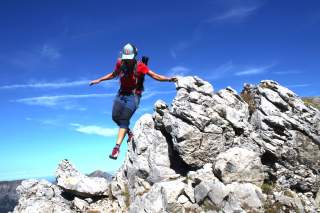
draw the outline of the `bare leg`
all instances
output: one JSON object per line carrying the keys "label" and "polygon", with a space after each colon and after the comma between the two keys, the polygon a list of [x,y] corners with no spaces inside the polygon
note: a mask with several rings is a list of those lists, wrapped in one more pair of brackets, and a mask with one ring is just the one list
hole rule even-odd
{"label": "bare leg", "polygon": [[116,144],[120,146],[127,132],[127,128],[119,128],[118,135],[117,139]]}

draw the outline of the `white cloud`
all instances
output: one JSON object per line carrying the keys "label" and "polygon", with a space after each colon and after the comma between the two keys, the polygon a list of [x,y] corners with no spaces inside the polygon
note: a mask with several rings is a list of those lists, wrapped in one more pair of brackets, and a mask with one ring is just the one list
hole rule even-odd
{"label": "white cloud", "polygon": [[58,60],[62,57],[62,53],[55,47],[51,45],[47,44],[38,44],[35,46],[30,47],[32,48],[22,48],[18,50],[13,52],[7,53],[5,55],[1,55],[1,59],[13,65],[18,67],[23,70],[32,70],[30,71],[45,69],[49,67]]}
{"label": "white cloud", "polygon": [[210,79],[219,79],[224,77],[234,69],[234,65],[232,61],[229,61],[213,69],[212,71],[208,72],[205,78]]}
{"label": "white cloud", "polygon": [[141,99],[144,100],[148,99],[154,96],[159,95],[169,94],[176,93],[176,90],[171,90],[167,91],[148,91],[144,92],[144,93]]}
{"label": "white cloud", "polygon": [[[16,84],[0,86],[0,89],[23,89],[27,88],[44,89],[56,89],[72,87],[83,86],[89,86],[89,84],[91,80],[80,80],[78,81],[71,81],[67,82],[63,81],[59,82],[38,82],[40,83],[35,82],[23,84]],[[100,85],[104,87],[109,87],[114,84],[118,82],[117,80],[107,80],[109,81],[105,81],[99,84]]]}
{"label": "white cloud", "polygon": [[267,71],[276,64],[272,64],[270,65],[269,65],[261,67],[252,67],[235,73],[236,76],[253,75],[255,75],[263,73]]}
{"label": "white cloud", "polygon": [[25,120],[30,121],[32,121],[40,124],[43,125],[59,126],[61,122],[61,118],[49,119],[41,119],[26,117]]}
{"label": "white cloud", "polygon": [[73,109],[81,110],[82,111],[87,109],[83,107],[81,107],[71,102],[70,100],[76,99],[93,98],[101,98],[113,96],[116,94],[87,94],[79,95],[65,94],[67,95],[47,96],[43,96],[35,97],[25,98],[14,100],[12,101],[29,105],[33,105],[44,106],[49,107],[60,106],[66,110]]}
{"label": "white cloud", "polygon": [[86,134],[101,135],[99,136],[109,137],[116,136],[118,132],[118,128],[107,128],[94,125],[83,125],[76,123],[70,123],[71,126],[75,127],[75,131],[80,132]]}
{"label": "white cloud", "polygon": [[176,50],[175,49],[171,49],[170,52],[170,56],[171,54],[172,58],[176,59],[177,57]]}
{"label": "white cloud", "polygon": [[174,44],[170,50],[170,54],[172,57],[172,58],[176,59],[180,53],[184,52],[188,49],[194,45],[200,40],[201,40],[202,34],[200,30],[200,28],[196,28],[193,32],[190,38],[188,39],[183,40],[179,41],[175,44]]}
{"label": "white cloud", "polygon": [[61,54],[58,49],[52,46],[53,45],[44,44],[42,47],[40,52],[41,56],[47,58],[51,60],[56,60],[60,58],[61,58]]}
{"label": "white cloud", "polygon": [[12,89],[29,88],[51,88],[55,89],[62,88],[80,86],[85,85],[89,85],[90,80],[82,80],[80,81],[62,82],[49,82],[35,83],[21,84],[17,84],[0,86],[0,89]]}
{"label": "white cloud", "polygon": [[192,45],[195,41],[195,39],[194,38],[190,39],[192,40],[180,41],[170,49],[170,53],[173,58],[176,59],[177,57],[178,52],[184,51],[185,50],[191,46],[192,46]]}
{"label": "white cloud", "polygon": [[214,1],[212,2],[214,6],[212,9],[213,13],[210,17],[203,21],[206,23],[223,22],[240,22],[244,20],[255,13],[258,9],[262,7],[264,3],[263,2],[262,0],[251,0],[247,1],[235,0],[223,0],[219,1]]}
{"label": "white cloud", "polygon": [[188,72],[190,69],[186,67],[182,66],[174,66],[176,67],[172,67],[171,70],[171,71],[176,72]]}
{"label": "white cloud", "polygon": [[220,21],[233,20],[242,20],[247,17],[251,15],[254,11],[258,9],[258,7],[257,6],[253,6],[249,7],[241,6],[242,7],[232,8],[231,8],[224,13],[218,16],[208,20],[208,22]]}
{"label": "white cloud", "polygon": [[171,68],[169,73],[166,75],[171,76],[183,76],[187,74],[188,72],[189,74],[190,69],[184,66],[176,66]]}

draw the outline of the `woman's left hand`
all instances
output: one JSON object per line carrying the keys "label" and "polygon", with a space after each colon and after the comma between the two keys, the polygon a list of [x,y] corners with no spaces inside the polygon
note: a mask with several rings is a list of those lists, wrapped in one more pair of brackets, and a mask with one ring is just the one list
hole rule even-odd
{"label": "woman's left hand", "polygon": [[171,77],[169,80],[169,82],[177,82],[178,79],[175,77]]}
{"label": "woman's left hand", "polygon": [[94,80],[92,81],[91,81],[89,85],[92,86],[92,85],[100,83],[100,80]]}

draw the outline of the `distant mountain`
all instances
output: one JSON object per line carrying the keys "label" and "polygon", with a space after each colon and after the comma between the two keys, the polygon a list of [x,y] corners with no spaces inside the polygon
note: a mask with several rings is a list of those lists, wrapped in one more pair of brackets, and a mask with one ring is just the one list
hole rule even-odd
{"label": "distant mountain", "polygon": [[98,170],[97,170],[93,172],[88,175],[90,177],[101,177],[106,179],[110,181],[112,181],[112,177],[114,177],[110,174],[109,173]]}
{"label": "distant mountain", "polygon": [[13,211],[14,208],[17,204],[18,200],[18,196],[16,192],[16,189],[19,184],[23,181],[21,180],[16,180],[14,181],[0,181],[0,213],[6,213],[10,211]]}
{"label": "distant mountain", "polygon": [[304,102],[306,105],[310,105],[320,110],[320,97],[305,97],[303,98],[302,98]]}

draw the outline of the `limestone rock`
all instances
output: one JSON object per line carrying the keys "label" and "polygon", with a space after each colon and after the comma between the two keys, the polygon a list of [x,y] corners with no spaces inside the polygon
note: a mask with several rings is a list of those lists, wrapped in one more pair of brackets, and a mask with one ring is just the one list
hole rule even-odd
{"label": "limestone rock", "polygon": [[88,177],[80,173],[67,161],[62,161],[57,170],[57,185],[35,180],[23,182],[18,189],[20,196],[15,212],[110,212],[128,212],[133,213],[148,212],[197,212],[316,212],[319,207],[320,169],[320,113],[317,108],[305,104],[296,94],[272,80],[265,80],[256,85],[245,85],[243,91],[239,94],[233,89],[229,87],[213,93],[214,89],[209,83],[197,77],[178,77],[176,84],[177,93],[171,105],[159,100],[155,103],[153,115],[146,114],[139,118],[133,129],[134,137],[128,144],[128,151],[123,165],[115,174],[111,181]]}
{"label": "limestone rock", "polygon": [[61,187],[65,190],[73,194],[83,197],[101,196],[103,195],[107,196],[109,194],[108,189],[109,191],[109,183],[106,179],[97,177],[89,177],[82,174],[74,168],[72,164],[67,160],[63,160],[59,165],[56,171],[57,185]]}
{"label": "limestone rock", "polygon": [[260,188],[253,184],[249,183],[240,183],[234,182],[226,186],[229,191],[233,193],[242,206],[247,207],[244,209],[251,210],[249,209],[254,210],[259,211],[257,210],[262,210],[264,201],[265,199]]}
{"label": "limestone rock", "polygon": [[259,186],[261,186],[264,180],[264,175],[263,166],[259,154],[250,150],[242,148],[237,147],[233,147],[217,156],[217,160],[215,166],[215,172],[221,179],[225,184],[235,182],[246,182],[253,183]]}
{"label": "limestone rock", "polygon": [[26,180],[22,182],[20,186],[18,186],[17,190],[19,197],[19,201],[13,212],[16,213],[59,213],[69,213],[73,212],[71,208],[71,203],[62,197],[62,192],[57,186],[52,184],[45,180],[41,180],[29,179],[31,180]]}

